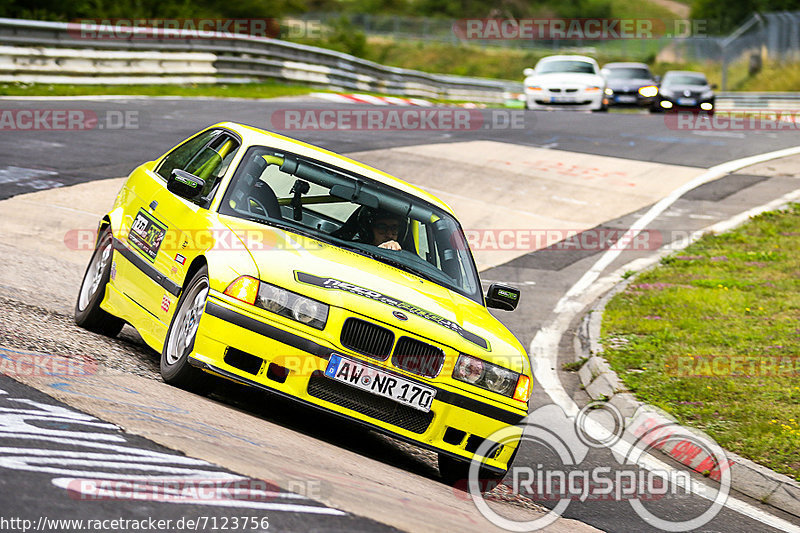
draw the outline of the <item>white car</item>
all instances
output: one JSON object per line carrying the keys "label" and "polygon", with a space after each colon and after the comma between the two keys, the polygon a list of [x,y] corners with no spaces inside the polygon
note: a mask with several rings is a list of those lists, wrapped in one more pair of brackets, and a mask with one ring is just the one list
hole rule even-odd
{"label": "white car", "polygon": [[590,57],[575,55],[557,55],[543,58],[539,61],[534,69],[525,69],[525,105],[527,109],[545,109],[564,108],[580,110],[606,111],[608,102],[604,94],[606,82],[596,61]]}

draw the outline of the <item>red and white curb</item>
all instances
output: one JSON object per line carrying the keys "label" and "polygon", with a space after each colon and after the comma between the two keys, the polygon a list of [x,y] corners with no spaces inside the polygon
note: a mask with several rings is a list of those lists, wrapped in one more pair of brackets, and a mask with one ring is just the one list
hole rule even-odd
{"label": "red and white curb", "polygon": [[310,96],[338,103],[361,104],[382,106],[387,105],[396,105],[415,106],[430,107],[434,104],[426,100],[415,98],[406,98],[390,96],[376,96],[364,94],[348,93],[311,93]]}
{"label": "red and white curb", "polygon": [[[625,270],[638,271],[658,261],[658,254],[634,261],[601,278],[604,271],[622,251],[625,246],[616,246],[604,253],[596,262],[562,297],[553,309],[552,318],[541,326],[531,342],[529,351],[536,379],[544,393],[570,416],[576,416],[580,410],[576,402],[563,386],[558,371],[559,345],[574,319],[616,285]],[[773,159],[800,154],[800,146],[731,161],[712,167],[702,174],[679,187],[651,207],[647,212],[634,222],[626,234],[632,239],[655,218],[675,202],[683,194],[703,184],[745,167]],[[743,500],[728,495],[724,507],[783,531],[800,531],[799,527]],[[781,483],[781,488],[792,487],[780,492],[796,503],[800,501],[793,489],[797,483]],[[732,466],[723,475],[730,476],[733,487],[740,491],[740,486],[750,484],[745,481],[737,486],[736,467]],[[778,508],[780,499],[777,490],[770,490],[767,502]],[[747,220],[747,212],[723,223],[732,224]],[[702,487],[693,487],[692,492],[703,498],[708,491]],[[670,470],[669,466],[653,456],[649,456],[651,461],[659,463],[659,469]],[[800,190],[781,198],[777,202],[790,202],[793,194],[800,196]],[[617,397],[618,385],[612,382],[608,390]],[[612,378],[611,374],[605,373],[605,378]]]}
{"label": "red and white curb", "polygon": [[[627,391],[621,380],[602,356],[603,349],[600,342],[601,322],[606,304],[615,295],[623,290],[635,278],[631,277],[619,283],[601,298],[585,317],[577,334],[588,342],[589,358],[579,371],[579,377],[586,393],[594,399],[605,399],[627,417],[646,414],[647,419],[639,421],[642,427],[663,428],[658,438],[664,443],[655,447],[668,456],[691,469],[717,481],[725,470],[729,470],[731,488],[769,505],[800,517],[800,483],[788,477],[726,450],[727,464],[717,464],[707,449],[697,445],[691,439],[681,438],[681,431],[693,431],[689,428],[681,428],[667,415],[637,400],[633,394]],[[681,249],[706,233],[718,234],[740,225],[759,213],[782,208],[800,198],[800,189],[729,219],[695,232],[681,245]],[[638,272],[657,265],[661,258],[673,252],[678,248],[673,248],[659,253],[652,257],[636,260],[622,267],[609,277],[633,270]],[[588,355],[580,343],[576,343],[576,359]]]}

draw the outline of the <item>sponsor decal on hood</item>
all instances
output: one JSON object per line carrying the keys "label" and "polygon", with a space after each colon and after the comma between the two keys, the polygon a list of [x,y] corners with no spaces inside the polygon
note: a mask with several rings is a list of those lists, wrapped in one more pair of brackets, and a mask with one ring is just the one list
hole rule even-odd
{"label": "sponsor decal on hood", "polygon": [[453,321],[414,305],[370,289],[332,278],[315,276],[304,272],[295,271],[296,279],[300,282],[331,290],[339,290],[370,299],[391,306],[435,323],[441,326],[456,332],[462,337],[486,350],[490,349],[487,341],[481,337],[464,329],[460,325]]}

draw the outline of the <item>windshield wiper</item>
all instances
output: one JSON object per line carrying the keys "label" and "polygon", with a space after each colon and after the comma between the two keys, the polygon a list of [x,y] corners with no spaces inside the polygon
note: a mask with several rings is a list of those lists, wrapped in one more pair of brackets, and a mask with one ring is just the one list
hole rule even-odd
{"label": "windshield wiper", "polygon": [[363,254],[384,263],[432,282],[439,284],[440,282],[436,280],[432,277],[421,272],[403,263],[387,257],[381,254],[362,250]]}

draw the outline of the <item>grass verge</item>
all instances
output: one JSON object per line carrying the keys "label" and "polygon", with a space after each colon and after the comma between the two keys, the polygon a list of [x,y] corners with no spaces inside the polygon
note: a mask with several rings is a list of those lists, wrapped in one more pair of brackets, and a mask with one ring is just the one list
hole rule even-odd
{"label": "grass verge", "polygon": [[800,481],[800,279],[800,204],[794,204],[789,210],[762,214],[738,229],[719,236],[707,236],[676,255],[664,259],[660,267],[642,274],[624,291],[608,302],[603,319],[603,341],[606,358],[628,388],[641,400],[670,412],[682,423],[699,428],[713,437],[721,446]]}
{"label": "grass verge", "polygon": [[255,98],[273,98],[283,96],[294,96],[306,94],[320,90],[305,86],[284,84],[273,82],[238,84],[180,85],[78,85],[11,83],[0,84],[0,95],[7,96],[71,96],[94,95],[136,95],[161,96],[206,97]]}

